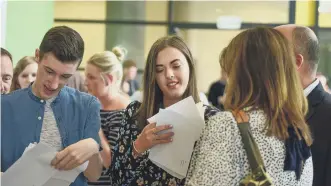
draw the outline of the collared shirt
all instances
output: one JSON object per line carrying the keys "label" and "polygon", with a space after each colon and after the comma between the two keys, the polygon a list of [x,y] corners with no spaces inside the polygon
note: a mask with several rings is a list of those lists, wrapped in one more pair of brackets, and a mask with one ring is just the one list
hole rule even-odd
{"label": "collared shirt", "polygon": [[307,87],[304,89],[304,94],[306,97],[316,88],[319,83],[319,80],[317,79]]}
{"label": "collared shirt", "polygon": [[[19,90],[9,94],[1,96],[1,171],[4,172],[16,161],[20,158],[24,150],[30,143],[39,142],[42,128],[46,101],[39,98],[33,94],[31,87]],[[54,116],[59,129],[62,144],[64,148],[81,140],[89,138],[93,138],[96,142],[100,144],[100,139],[98,134],[100,127],[100,103],[95,97],[65,86],[61,90],[56,98],[51,104]],[[82,172],[70,186],[87,186],[87,181]]]}

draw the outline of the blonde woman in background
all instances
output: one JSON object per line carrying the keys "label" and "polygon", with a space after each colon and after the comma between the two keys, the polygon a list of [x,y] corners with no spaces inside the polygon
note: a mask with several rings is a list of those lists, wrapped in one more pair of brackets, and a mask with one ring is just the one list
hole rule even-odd
{"label": "blonde woman in background", "polygon": [[107,51],[95,54],[87,62],[85,73],[86,77],[85,80],[85,84],[89,93],[97,97],[101,104],[101,109],[100,113],[101,119],[101,129],[99,133],[103,150],[100,153],[103,160],[104,170],[98,182],[90,182],[89,185],[110,185],[109,176],[107,171],[111,163],[111,154],[112,148],[115,144],[118,137],[118,133],[122,116],[122,110],[126,108],[130,101],[126,96],[121,93],[121,87],[120,87],[123,74],[122,61],[125,56],[125,49],[120,47],[114,47],[111,51]]}
{"label": "blonde woman in background", "polygon": [[38,65],[34,57],[30,56],[26,56],[21,59],[18,62],[14,70],[12,82],[10,90],[10,92],[23,88],[27,88],[36,78],[37,68],[38,70]]}

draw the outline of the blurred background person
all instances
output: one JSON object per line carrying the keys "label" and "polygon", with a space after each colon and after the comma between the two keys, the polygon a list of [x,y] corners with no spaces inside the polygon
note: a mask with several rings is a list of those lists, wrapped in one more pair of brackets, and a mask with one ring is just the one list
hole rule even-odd
{"label": "blurred background person", "polygon": [[129,95],[130,96],[132,96],[135,91],[139,90],[140,86],[138,81],[136,80],[137,74],[137,68],[136,63],[134,60],[130,59],[123,61],[123,71],[124,75],[123,78],[122,87],[123,91]]}
{"label": "blurred background person", "polygon": [[87,92],[87,89],[85,85],[85,79],[83,75],[80,73],[82,72],[76,71],[70,78],[68,81],[67,86],[71,87],[72,88],[76,89],[82,92]]}
{"label": "blurred background person", "polygon": [[245,111],[249,117],[251,134],[255,141],[260,152],[264,165],[263,169],[269,174],[273,185],[277,186],[292,185],[312,185],[313,179],[313,165],[309,147],[312,143],[309,127],[305,121],[305,115],[308,109],[307,101],[303,93],[296,67],[295,58],[292,46],[280,32],[271,28],[257,28],[244,31],[235,37],[229,44],[224,58],[220,60],[221,66],[228,76],[228,82],[226,90],[226,98],[224,104],[226,112],[221,112],[208,121],[201,140],[198,142],[196,150],[193,154],[191,165],[187,178],[187,185],[211,185],[234,186],[239,185],[240,181],[253,171],[248,163],[248,158],[242,142],[242,138],[238,125],[231,112]]}
{"label": "blurred background person", "polygon": [[35,59],[35,57],[30,56],[26,56],[19,60],[14,69],[13,78],[10,91],[12,92],[13,91],[20,89],[27,88],[31,83],[35,81],[38,68],[38,65]]}
{"label": "blurred background person", "polygon": [[107,51],[95,54],[88,60],[85,70],[86,79],[85,82],[88,92],[98,98],[101,104],[101,109],[100,113],[101,119],[101,129],[99,133],[103,150],[100,153],[103,160],[104,170],[98,182],[89,182],[89,185],[110,185],[108,169],[111,163],[111,152],[117,140],[119,128],[123,117],[122,112],[131,101],[121,93],[121,89],[120,87],[123,74],[122,63],[121,63],[125,56],[124,49],[119,47],[114,47],[111,51]]}
{"label": "blurred background person", "polygon": [[0,59],[1,65],[1,70],[0,68],[1,74],[1,94],[6,94],[10,92],[10,88],[12,83],[13,74],[13,70],[12,55],[5,49],[1,47],[1,61]]}
{"label": "blurred background person", "polygon": [[321,83],[325,91],[331,94],[331,90],[328,85],[328,78],[324,75],[321,73],[319,72],[316,74],[317,80],[318,78]]}
{"label": "blurred background person", "polygon": [[[220,109],[224,109],[223,106],[223,102],[224,98],[223,98],[225,90],[226,84],[226,75],[223,69],[221,69],[221,78],[217,81],[213,83],[210,87],[208,94],[208,101],[211,102],[212,105]],[[226,49],[225,47],[221,53],[221,59],[224,54],[225,56]]]}

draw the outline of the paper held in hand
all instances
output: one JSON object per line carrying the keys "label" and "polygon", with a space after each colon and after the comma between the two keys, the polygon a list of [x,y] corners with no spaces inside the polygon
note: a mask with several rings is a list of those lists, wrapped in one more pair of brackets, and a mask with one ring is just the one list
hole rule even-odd
{"label": "paper held in hand", "polygon": [[7,171],[2,174],[1,179],[1,185],[6,186],[69,186],[73,182],[74,182],[78,175],[86,169],[88,164],[88,161],[76,168],[72,170],[68,171],[60,171],[55,169],[50,165],[52,160],[55,156],[57,152],[55,148],[50,147],[45,144],[41,143],[37,144],[33,143],[32,145],[31,142],[25,150],[21,158],[16,161]]}
{"label": "paper held in hand", "polygon": [[173,125],[172,131],[174,132],[173,140],[171,143],[165,144],[157,145],[150,149],[149,158],[153,163],[161,168],[173,176],[181,179],[185,178],[188,170],[194,146],[195,142],[198,140],[203,129],[205,124],[204,117],[204,112],[205,108],[203,107],[202,103],[195,103],[192,97],[189,97],[165,109],[161,109],[158,114],[155,115],[147,120],[151,123],[155,121],[157,126],[160,125],[169,124]]}

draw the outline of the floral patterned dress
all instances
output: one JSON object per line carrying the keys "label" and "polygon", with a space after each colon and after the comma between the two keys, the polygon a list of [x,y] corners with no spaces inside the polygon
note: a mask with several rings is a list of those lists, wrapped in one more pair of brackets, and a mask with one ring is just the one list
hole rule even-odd
{"label": "floral patterned dress", "polygon": [[[111,183],[113,186],[136,185],[140,186],[144,185],[159,186],[169,186],[184,185],[186,179],[179,179],[172,176],[165,171],[154,164],[148,159],[148,150],[140,156],[135,159],[132,154],[133,150],[132,142],[133,142],[141,131],[138,127],[137,123],[132,117],[139,107],[141,103],[135,101],[130,104],[127,108],[124,114],[122,125],[119,132],[119,136],[117,144],[114,148],[111,167]],[[210,117],[216,114],[219,110],[214,107],[206,106],[205,114],[205,118],[206,124]]]}

